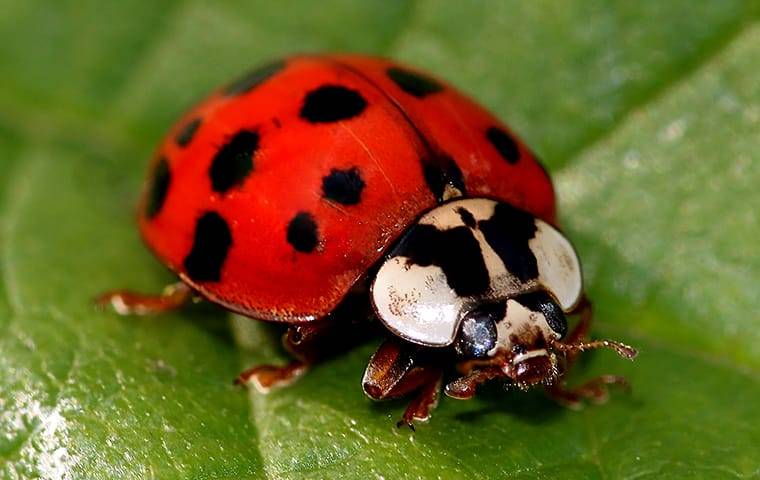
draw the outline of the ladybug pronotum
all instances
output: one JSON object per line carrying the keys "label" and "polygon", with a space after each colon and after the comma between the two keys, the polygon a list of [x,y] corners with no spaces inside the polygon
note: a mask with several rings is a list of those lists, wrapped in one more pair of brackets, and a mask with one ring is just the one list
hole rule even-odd
{"label": "ladybug pronotum", "polygon": [[[528,148],[500,121],[454,88],[417,70],[382,59],[360,56],[297,56],[267,65],[216,91],[185,115],[164,139],[153,162],[140,208],[139,226],[146,244],[182,280],[155,297],[120,291],[106,293],[98,299],[122,313],[147,314],[173,309],[198,296],[250,318],[288,324],[283,342],[295,359],[285,366],[257,366],[242,373],[236,382],[253,385],[262,392],[293,381],[329,350],[346,344],[367,326],[380,325],[386,337],[368,364],[362,380],[363,391],[374,400],[416,395],[399,423],[409,425],[428,419],[445,380],[445,394],[462,400],[475,396],[477,385],[495,379],[522,389],[541,384],[559,402],[577,407],[583,399],[598,401],[606,397],[606,384],[626,383],[622,377],[606,375],[571,389],[564,382],[565,374],[579,352],[605,346],[630,359],[637,351],[617,341],[587,340],[592,308],[583,293],[581,269],[575,250],[558,227],[552,181]],[[581,320],[569,333],[566,315],[579,314]]]}

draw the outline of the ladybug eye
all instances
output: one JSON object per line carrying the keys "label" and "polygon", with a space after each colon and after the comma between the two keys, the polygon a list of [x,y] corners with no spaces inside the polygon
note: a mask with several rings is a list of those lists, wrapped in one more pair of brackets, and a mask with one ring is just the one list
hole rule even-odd
{"label": "ladybug eye", "polygon": [[481,358],[486,356],[488,352],[495,347],[497,339],[497,334],[495,322],[495,312],[491,309],[479,309],[471,312],[466,316],[462,322],[459,335],[454,345],[456,351],[459,356],[469,358]]}
{"label": "ladybug eye", "polygon": [[543,291],[535,291],[537,292],[526,293],[514,299],[531,311],[543,314],[550,328],[562,338],[567,332],[568,327],[566,318],[564,313],[560,306],[555,302],[549,294]]}

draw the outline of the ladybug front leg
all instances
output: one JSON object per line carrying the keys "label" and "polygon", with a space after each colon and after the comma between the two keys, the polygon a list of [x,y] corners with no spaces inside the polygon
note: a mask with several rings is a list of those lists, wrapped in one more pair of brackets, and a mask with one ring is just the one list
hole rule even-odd
{"label": "ladybug front leg", "polygon": [[[582,407],[584,399],[598,404],[606,401],[608,397],[607,385],[618,385],[629,391],[631,386],[625,377],[613,375],[602,375],[592,379],[578,386],[570,387],[566,386],[566,375],[577,359],[578,354],[585,349],[579,348],[566,351],[564,372],[555,383],[546,387],[547,394],[557,402],[571,409],[578,409]],[[587,340],[593,316],[592,305],[585,295],[575,310],[580,314],[579,322],[563,343],[567,345],[575,345],[582,344]]]}
{"label": "ladybug front leg", "polygon": [[395,339],[389,339],[383,342],[371,359],[368,365],[363,378],[363,389],[368,396],[375,400],[398,398],[417,392],[417,395],[408,406],[397,426],[406,425],[414,431],[414,423],[428,420],[437,403],[441,388],[442,376],[441,369],[429,364],[418,364],[419,356],[419,347],[411,346],[400,342]]}
{"label": "ladybug front leg", "polygon": [[501,368],[497,366],[488,366],[482,368],[472,369],[465,375],[453,381],[446,385],[445,390],[446,395],[452,398],[463,400],[468,400],[474,397],[478,386],[490,380],[503,377],[504,374]]}
{"label": "ladybug front leg", "polygon": [[142,294],[126,290],[119,290],[107,292],[100,295],[95,299],[95,303],[100,307],[110,306],[118,313],[122,315],[146,315],[160,313],[177,309],[188,303],[193,297],[193,291],[182,281],[166,286],[160,295],[152,295]]}

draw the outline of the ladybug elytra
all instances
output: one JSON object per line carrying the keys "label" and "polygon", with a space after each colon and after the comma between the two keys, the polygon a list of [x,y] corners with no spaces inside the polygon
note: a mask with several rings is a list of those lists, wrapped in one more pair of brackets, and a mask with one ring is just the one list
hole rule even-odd
{"label": "ladybug elytra", "polygon": [[[152,313],[177,308],[195,295],[254,319],[286,323],[285,345],[296,358],[286,366],[257,366],[241,374],[238,383],[251,383],[262,391],[290,382],[344,338],[346,329],[360,329],[369,324],[382,325],[388,336],[371,359],[362,381],[365,393],[375,400],[417,394],[399,424],[427,420],[445,378],[447,396],[470,399],[479,384],[496,378],[521,388],[542,384],[553,398],[570,405],[603,398],[606,384],[626,382],[622,377],[604,376],[572,389],[564,384],[565,373],[579,351],[609,346],[627,359],[636,356],[636,350],[617,341],[586,341],[592,310],[583,292],[581,269],[575,250],[558,228],[551,180],[528,148],[510,130],[480,106],[450,86],[420,71],[382,59],[360,56],[298,56],[267,64],[213,93],[183,117],[159,146],[140,207],[139,228],[148,246],[182,280],[156,297],[115,290],[99,298],[121,313]],[[579,324],[569,333],[566,315],[580,313]]]}

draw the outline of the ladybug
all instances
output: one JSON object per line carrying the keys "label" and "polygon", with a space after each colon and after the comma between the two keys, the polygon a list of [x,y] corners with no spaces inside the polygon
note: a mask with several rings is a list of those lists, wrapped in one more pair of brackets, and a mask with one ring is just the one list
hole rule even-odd
{"label": "ladybug", "polygon": [[[262,392],[293,381],[319,359],[359,338],[367,326],[380,325],[386,337],[367,367],[362,380],[363,391],[374,400],[416,395],[398,424],[411,426],[428,419],[446,378],[445,394],[458,399],[472,398],[480,384],[493,379],[521,389],[539,385],[560,402],[576,408],[584,400],[604,400],[608,384],[627,384],[622,377],[606,375],[571,389],[564,382],[567,369],[580,351],[605,346],[632,360],[637,350],[613,340],[587,341],[592,306],[584,295],[579,256],[557,226],[555,198],[550,178],[529,149],[499,120],[453,87],[418,70],[379,58],[344,55],[303,55],[270,63],[215,91],[180,120],[163,141],[152,164],[140,207],[139,227],[146,244],[181,280],[156,297],[116,290],[98,298],[120,313],[148,314],[176,308],[197,296],[250,318],[287,324],[284,343],[295,359],[285,366],[259,365],[240,374],[236,383],[253,385]],[[579,313],[580,321],[570,333],[566,316]]]}

